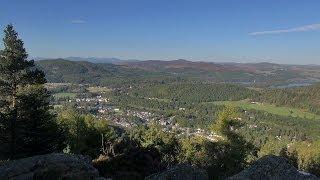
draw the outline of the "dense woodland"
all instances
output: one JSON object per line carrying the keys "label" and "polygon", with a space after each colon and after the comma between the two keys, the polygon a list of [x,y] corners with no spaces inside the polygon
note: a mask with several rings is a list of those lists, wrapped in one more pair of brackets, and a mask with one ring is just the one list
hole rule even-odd
{"label": "dense woodland", "polygon": [[115,87],[119,87],[125,84],[132,84],[139,83],[147,81],[148,82],[174,81],[181,78],[169,76],[167,73],[162,73],[145,71],[140,69],[130,69],[124,66],[105,63],[96,64],[94,63],[83,61],[72,61],[61,59],[55,59],[53,60],[44,60],[36,62],[37,67],[41,70],[45,71],[48,82],[69,83],[73,83],[78,84],[80,83],[85,84],[106,85]]}
{"label": "dense woodland", "polygon": [[258,101],[267,102],[281,106],[287,106],[299,108],[319,114],[320,114],[320,86],[318,83],[317,85],[307,86],[308,87],[292,88],[282,89],[266,90],[261,93],[262,94],[255,99]]}
{"label": "dense woodland", "polygon": [[[45,85],[46,81],[45,74],[34,62],[29,60],[23,42],[18,36],[12,25],[8,25],[4,32],[4,48],[0,53],[0,145],[0,160],[4,161],[54,152],[59,152],[85,155],[92,157],[94,165],[103,177],[119,179],[131,177],[139,179],[181,163],[188,163],[206,169],[211,178],[223,178],[237,173],[265,154],[274,154],[286,157],[301,170],[320,176],[320,135],[319,131],[320,121],[316,119],[310,120],[300,117],[281,116],[263,111],[253,110],[247,110],[233,106],[223,106],[211,103],[215,101],[226,101],[249,100],[299,108],[319,114],[319,85],[301,88],[274,90],[255,90],[243,86],[220,83],[203,83],[196,81],[162,74],[160,79],[157,73],[151,74],[140,70],[132,71],[116,65],[97,65],[84,62],[78,62],[76,67],[69,65],[69,61],[59,60],[63,68],[67,67],[68,71],[64,72],[53,69],[47,74],[47,78],[68,82],[84,83],[105,82],[114,88],[111,92],[105,93],[114,105],[127,109],[144,109],[165,117],[173,117],[174,122],[186,127],[196,128],[200,127],[217,134],[222,138],[218,141],[211,141],[205,138],[197,137],[182,136],[177,132],[168,133],[163,131],[160,125],[156,123],[138,126],[130,129],[123,129],[114,126],[104,120],[98,119],[91,114],[77,110],[70,106],[66,106],[58,111],[52,108],[50,102],[52,98]],[[62,92],[71,92],[88,93],[85,88],[73,84],[59,89],[51,90],[51,93]],[[123,79],[127,76],[136,76],[138,80],[129,82]],[[114,71],[122,72],[121,76],[114,77]],[[84,66],[91,66],[89,76],[87,70]],[[45,61],[41,61],[42,66],[49,66]]]}

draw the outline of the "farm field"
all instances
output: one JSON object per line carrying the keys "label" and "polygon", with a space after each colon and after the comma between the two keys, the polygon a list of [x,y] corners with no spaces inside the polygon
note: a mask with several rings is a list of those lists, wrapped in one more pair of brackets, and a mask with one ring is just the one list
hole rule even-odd
{"label": "farm field", "polygon": [[56,98],[75,98],[76,97],[76,93],[71,93],[65,92],[67,93],[56,93],[52,95]]}
{"label": "farm field", "polygon": [[106,93],[111,91],[112,90],[106,87],[94,86],[92,86],[87,89],[87,90],[92,93]]}
{"label": "farm field", "polygon": [[247,109],[253,109],[258,110],[265,111],[269,113],[284,116],[299,117],[309,119],[320,119],[320,115],[315,114],[301,109],[288,107],[279,106],[271,105],[273,104],[255,102],[251,102],[244,100],[240,100],[242,101],[223,101],[209,102],[207,103],[212,103],[218,105],[233,105],[241,108],[246,110]]}

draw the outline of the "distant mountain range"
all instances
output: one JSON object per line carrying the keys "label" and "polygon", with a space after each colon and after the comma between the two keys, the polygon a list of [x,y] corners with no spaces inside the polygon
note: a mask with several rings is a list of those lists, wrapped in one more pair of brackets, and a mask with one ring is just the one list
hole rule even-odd
{"label": "distant mountain range", "polygon": [[137,61],[126,61],[118,62],[118,64],[124,65],[133,68],[138,68],[143,69],[149,71],[172,71],[189,70],[193,70],[209,72],[232,72],[241,71],[251,73],[265,73],[269,74],[278,71],[301,71],[320,70],[320,65],[294,65],[278,64],[266,62],[254,63],[229,63],[213,62],[191,61],[186,60],[182,59],[166,61],[157,60]]}
{"label": "distant mountain range", "polygon": [[284,65],[265,62],[259,63],[225,63],[203,62],[197,62],[180,59],[179,60],[165,61],[158,60],[136,61],[138,60],[128,61],[122,60],[115,58],[86,58],[70,57],[67,59],[61,59],[41,60],[36,62],[38,66],[45,71],[50,82],[59,82],[90,83],[92,82],[99,83],[112,79],[132,81],[132,79],[149,80],[153,78],[161,79],[169,77],[215,82],[231,82],[247,84],[257,83],[268,84],[293,84],[312,83],[320,81],[320,66],[302,65]]}
{"label": "distant mountain range", "polygon": [[228,62],[221,62],[199,61],[192,61],[183,59],[171,60],[146,60],[130,59],[126,59],[103,57],[85,57],[69,56],[71,57],[57,58],[35,57],[31,58],[37,61],[44,60],[61,59],[73,61],[86,61],[94,63],[109,63],[121,65],[126,65],[134,67],[150,69],[154,70],[156,69],[163,68],[166,66],[169,68],[173,67],[174,68],[184,68],[188,67],[212,70],[218,70],[220,65],[220,68],[227,68],[225,67],[232,68],[230,67],[237,68],[248,70],[252,69],[269,69],[267,70],[278,68],[291,68],[295,67],[298,68],[316,68],[316,69],[320,68],[320,65],[316,65],[312,64],[308,65],[283,64],[272,63],[268,62],[246,63]]}
{"label": "distant mountain range", "polygon": [[96,57],[67,57],[63,59],[74,61],[87,61],[95,63],[117,63],[123,61],[123,60],[116,58],[112,58]]}
{"label": "distant mountain range", "polygon": [[70,56],[70,57],[58,58],[54,58],[36,57],[32,58],[37,61],[44,60],[57,59],[61,59],[73,61],[86,61],[94,63],[108,63],[117,64],[125,61],[128,62],[139,61],[137,60],[124,60],[117,58],[98,57],[83,57]]}

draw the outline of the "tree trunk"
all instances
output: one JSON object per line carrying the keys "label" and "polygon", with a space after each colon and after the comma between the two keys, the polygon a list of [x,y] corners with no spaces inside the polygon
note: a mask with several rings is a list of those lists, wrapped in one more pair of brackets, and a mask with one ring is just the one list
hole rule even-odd
{"label": "tree trunk", "polygon": [[17,111],[15,108],[12,113],[11,126],[10,131],[11,135],[10,146],[10,159],[14,159],[15,158],[16,150],[16,129],[17,115]]}
{"label": "tree trunk", "polygon": [[16,154],[16,135],[17,117],[16,100],[16,90],[17,88],[15,82],[13,86],[12,99],[12,115],[10,121],[10,133],[11,137],[10,142],[10,159],[14,159]]}

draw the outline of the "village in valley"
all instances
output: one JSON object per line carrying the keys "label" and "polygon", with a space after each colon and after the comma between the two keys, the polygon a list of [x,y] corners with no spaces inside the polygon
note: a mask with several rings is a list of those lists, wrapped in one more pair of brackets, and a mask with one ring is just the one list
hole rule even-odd
{"label": "village in valley", "polygon": [[[67,83],[48,83],[47,88],[53,92],[57,90],[63,90],[70,89],[74,92],[61,92],[53,93],[52,105],[57,110],[69,107],[75,108],[81,112],[90,114],[100,120],[109,122],[112,125],[120,128],[129,129],[136,126],[145,125],[149,125],[155,123],[161,126],[165,132],[172,133],[176,133],[180,136],[196,136],[205,138],[211,141],[216,141],[222,137],[210,131],[200,128],[183,127],[173,121],[174,117],[165,117],[165,116],[144,110],[135,109],[126,107],[126,108],[118,106],[108,97],[108,92],[112,91],[123,90],[123,88],[117,89],[112,89],[105,87],[97,86],[95,87],[81,84],[79,85],[74,85]],[[186,109],[180,106],[179,111],[183,111]],[[147,98],[150,100],[155,100],[155,98]]]}

